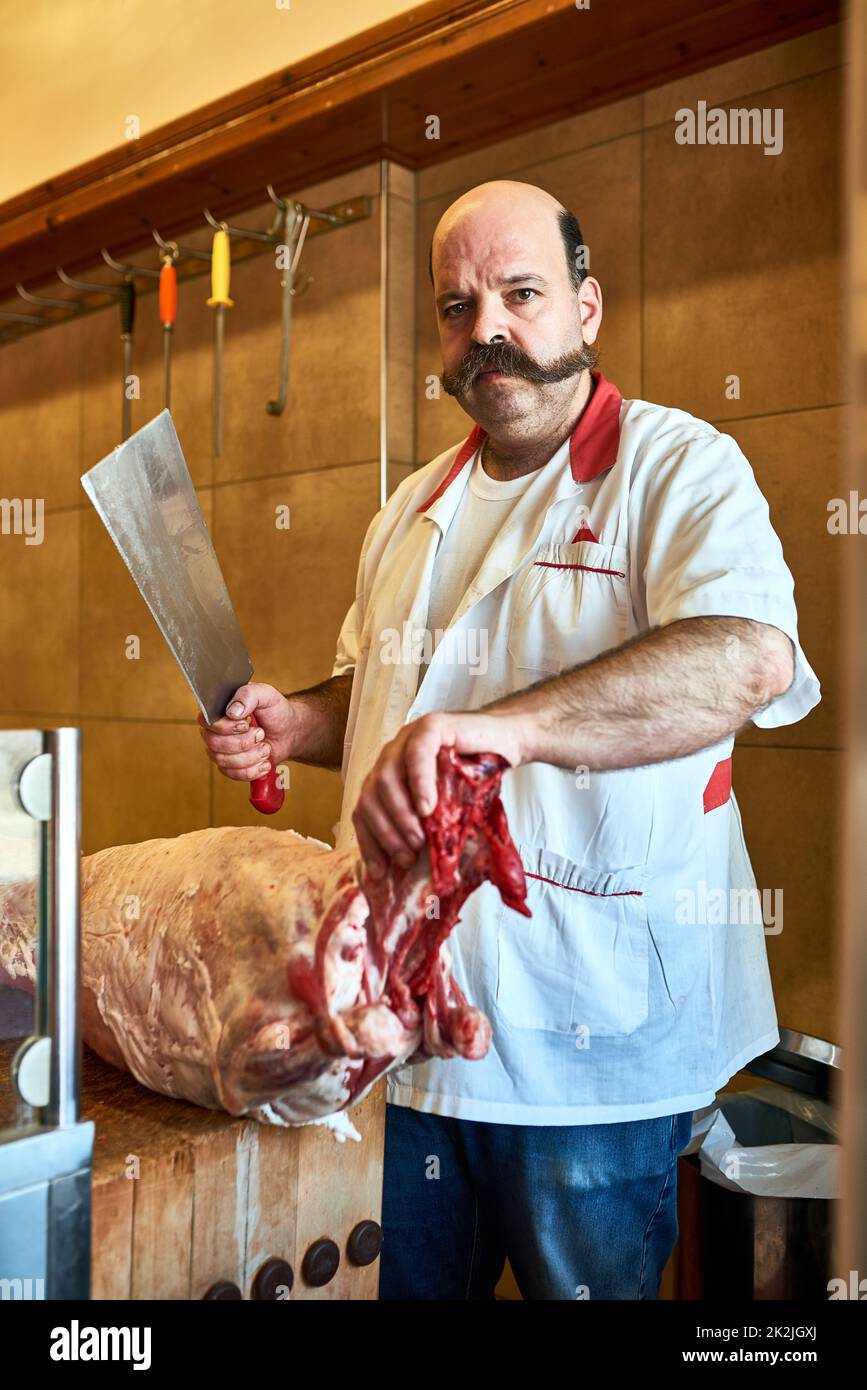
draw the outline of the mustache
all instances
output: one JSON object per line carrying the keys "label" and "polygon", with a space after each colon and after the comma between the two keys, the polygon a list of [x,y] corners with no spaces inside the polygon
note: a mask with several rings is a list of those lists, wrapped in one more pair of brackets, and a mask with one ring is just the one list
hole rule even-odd
{"label": "mustache", "polygon": [[493,371],[522,378],[539,385],[556,383],[577,375],[587,368],[595,367],[600,354],[593,344],[583,343],[578,349],[562,354],[545,364],[538,362],[515,343],[498,344],[476,344],[467,352],[454,372],[443,372],[440,379],[444,390],[450,395],[460,397],[468,391],[482,372]]}

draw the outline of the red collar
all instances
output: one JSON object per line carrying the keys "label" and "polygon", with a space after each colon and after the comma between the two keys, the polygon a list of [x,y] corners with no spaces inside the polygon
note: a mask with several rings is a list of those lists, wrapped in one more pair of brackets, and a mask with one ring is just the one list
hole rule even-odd
{"label": "red collar", "polygon": [[[622,397],[617,387],[605,379],[600,371],[592,369],[591,374],[597,384],[570,438],[570,467],[575,483],[590,482],[614,464],[619,446],[620,429],[619,420]],[[416,511],[424,512],[439,498],[484,441],[487,433],[477,423],[459,450],[449,471],[434,491]]]}

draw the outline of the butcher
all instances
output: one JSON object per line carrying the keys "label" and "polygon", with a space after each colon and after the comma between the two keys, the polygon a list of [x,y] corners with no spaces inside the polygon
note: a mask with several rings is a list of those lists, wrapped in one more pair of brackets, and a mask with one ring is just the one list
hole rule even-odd
{"label": "butcher", "polygon": [[435,1058],[395,1070],[387,1080],[381,1298],[490,1300],[507,1257],[525,1299],[654,1299],[676,1239],[676,1169],[693,1117],[739,1069],[780,1040],[763,936],[768,929],[732,789],[733,737],[750,723],[767,730],[799,720],[819,701],[819,684],[799,644],[793,580],[750,465],[732,437],[681,409],[624,397],[597,366],[603,300],[576,217],[538,186],[496,180],[473,188],[448,207],[434,231],[429,262],[445,389],[474,422],[467,437],[406,477],[369,524],[330,679],[289,696],[258,682],[239,688],[223,719],[201,731],[211,757],[227,778],[252,780],[268,756],[341,769],[345,792],[336,846],[355,845],[373,877],[415,861],[435,799],[437,750],[499,753],[509,762],[501,796],[527,879],[529,919],[510,909],[488,882],[466,902],[452,941],[454,978],[493,1024],[485,1059]]}

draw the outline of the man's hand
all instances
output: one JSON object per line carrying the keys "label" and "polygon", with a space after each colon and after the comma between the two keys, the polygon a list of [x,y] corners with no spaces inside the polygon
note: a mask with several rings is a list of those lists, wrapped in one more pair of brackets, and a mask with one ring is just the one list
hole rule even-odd
{"label": "man's hand", "polygon": [[463,753],[484,752],[500,753],[514,767],[523,760],[515,721],[510,715],[481,712],[432,713],[420,717],[407,725],[385,746],[363,784],[352,818],[362,855],[372,876],[379,877],[385,870],[391,856],[403,867],[410,867],[425,839],[421,818],[431,813],[437,801],[436,762],[440,747],[450,746]]}
{"label": "man's hand", "polygon": [[[240,781],[252,781],[265,775],[269,769],[269,756],[277,763],[291,754],[294,733],[299,723],[299,712],[282,693],[267,684],[246,684],[239,688],[229,703],[226,716],[209,727],[200,713],[199,718],[200,731],[212,761],[228,779]],[[253,713],[260,727],[252,730],[249,717]]]}

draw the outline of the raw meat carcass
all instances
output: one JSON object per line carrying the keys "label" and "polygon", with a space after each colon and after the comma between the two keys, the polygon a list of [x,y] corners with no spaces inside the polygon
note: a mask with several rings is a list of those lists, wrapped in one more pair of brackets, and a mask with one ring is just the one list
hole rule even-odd
{"label": "raw meat carcass", "polygon": [[[386,1070],[430,1056],[482,1058],[491,1042],[490,1021],[467,1001],[450,973],[447,939],[466,897],[486,880],[493,881],[507,905],[528,916],[523,868],[509,833],[498,787],[507,761],[496,755],[459,755],[446,748],[438,756],[438,804],[424,822],[427,843],[410,869],[392,869],[379,881],[367,878],[357,851],[340,851],[291,831],[228,826],[103,850],[82,860],[83,1039],[95,1052],[154,1091],[272,1123],[301,1124],[321,1120],[357,1102]],[[33,988],[35,944],[35,902],[33,885],[0,886],[0,982]]]}

